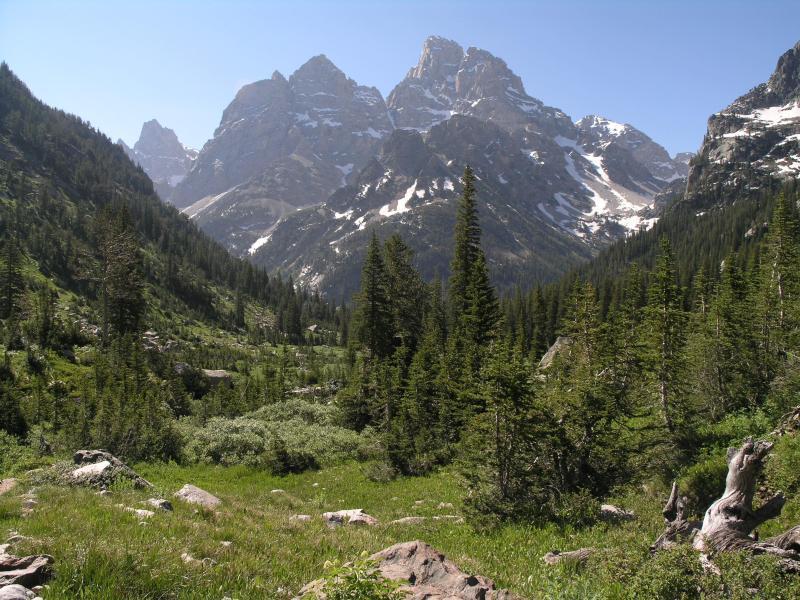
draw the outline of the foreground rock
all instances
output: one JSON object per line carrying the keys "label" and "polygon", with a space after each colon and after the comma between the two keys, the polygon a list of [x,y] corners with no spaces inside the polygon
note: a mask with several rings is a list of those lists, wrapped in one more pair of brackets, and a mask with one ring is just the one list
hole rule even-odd
{"label": "foreground rock", "polygon": [[329,527],[333,528],[343,525],[364,525],[373,526],[378,524],[378,520],[364,512],[363,509],[348,509],[334,512],[329,512],[323,513],[323,519]]}
{"label": "foreground rock", "polygon": [[130,480],[136,488],[149,488],[153,486],[124,463],[109,452],[102,450],[78,450],[73,457],[73,461],[77,468],[69,469],[66,478],[66,483],[71,484],[105,488],[121,480]]}
{"label": "foreground rock", "polygon": [[174,495],[178,498],[190,504],[195,504],[210,510],[216,508],[222,501],[218,498],[202,489],[191,484],[186,484]]}
{"label": "foreground rock", "polygon": [[0,554],[0,587],[15,584],[27,587],[34,587],[47,581],[52,575],[53,558],[48,555],[36,555],[21,557],[8,554]]}
{"label": "foreground rock", "polygon": [[[482,576],[466,574],[443,555],[424,542],[418,540],[397,544],[373,555],[371,559],[377,563],[379,571],[385,578],[402,582],[399,591],[404,594],[407,600],[520,600],[519,597],[506,590],[498,590],[492,580]],[[326,598],[320,591],[324,582],[317,580],[306,585],[295,600],[299,600],[307,595],[321,599]]]}
{"label": "foreground rock", "polygon": [[22,585],[14,584],[9,586],[0,587],[0,600],[36,600],[37,598],[35,593]]}

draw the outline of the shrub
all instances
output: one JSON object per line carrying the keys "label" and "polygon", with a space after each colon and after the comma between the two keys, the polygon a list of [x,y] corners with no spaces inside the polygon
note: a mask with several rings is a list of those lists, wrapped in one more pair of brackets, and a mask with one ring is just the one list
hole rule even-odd
{"label": "shrub", "polygon": [[686,470],[681,480],[681,488],[685,493],[690,509],[698,513],[704,512],[709,505],[721,496],[724,490],[727,473],[727,463],[724,454],[714,454],[701,459]]}
{"label": "shrub", "polygon": [[331,424],[337,420],[333,408],[299,399],[292,399],[262,408],[246,416],[234,418],[212,418],[202,427],[194,429],[185,418],[180,424],[186,443],[185,455],[189,461],[225,465],[244,465],[269,469],[278,474],[301,471],[351,460],[361,460],[374,457],[379,446],[378,434],[370,429],[360,433]]}
{"label": "shrub", "polygon": [[242,418],[234,419],[214,418],[209,420],[204,427],[195,431],[186,448],[186,455],[189,460],[197,462],[227,465],[264,466],[268,447],[269,432],[265,424],[257,420]]}
{"label": "shrub", "polygon": [[303,600],[310,600],[323,597],[329,600],[400,600],[404,597],[396,590],[400,586],[397,582],[384,578],[373,561],[369,559],[367,553],[363,552],[358,559],[351,563],[341,565],[337,562],[326,562],[322,583],[318,590],[305,595]]}
{"label": "shrub", "polygon": [[0,476],[14,475],[32,469],[40,464],[35,452],[30,447],[22,445],[17,438],[0,429]]}
{"label": "shrub", "polygon": [[705,575],[697,553],[689,546],[682,546],[675,549],[660,552],[650,560],[646,562],[633,579],[629,588],[630,597],[634,599],[663,600],[687,600],[702,597],[703,579]]}
{"label": "shrub", "polygon": [[364,476],[371,481],[379,483],[387,483],[397,478],[397,472],[391,464],[384,460],[375,460],[377,461],[372,461],[365,465],[363,469]]}

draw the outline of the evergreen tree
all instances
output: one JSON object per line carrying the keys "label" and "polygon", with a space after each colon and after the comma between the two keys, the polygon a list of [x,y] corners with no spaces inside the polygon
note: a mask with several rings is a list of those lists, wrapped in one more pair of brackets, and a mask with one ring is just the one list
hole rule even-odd
{"label": "evergreen tree", "polygon": [[18,318],[21,307],[20,301],[25,290],[25,283],[22,272],[22,251],[18,236],[13,231],[6,241],[4,249],[4,258],[0,282],[2,286],[2,305],[0,305],[0,318],[7,319]]}
{"label": "evergreen tree", "polygon": [[129,211],[124,207],[117,207],[113,215],[110,208],[99,216],[97,222],[97,230],[101,255],[100,272],[99,276],[101,287],[104,339],[108,340],[109,333],[119,336],[138,332],[141,327],[146,307],[141,254],[136,234],[133,229]]}
{"label": "evergreen tree", "polygon": [[457,324],[468,310],[470,303],[468,293],[469,287],[473,277],[473,268],[478,256],[481,252],[480,241],[481,234],[478,219],[478,215],[475,194],[475,177],[471,168],[467,166],[464,171],[462,182],[463,188],[459,203],[454,233],[454,253],[451,265],[451,274],[448,287],[448,297],[450,308],[451,323]]}
{"label": "evergreen tree", "polygon": [[356,310],[355,317],[358,328],[358,338],[367,351],[370,359],[379,360],[385,358],[392,353],[395,333],[391,302],[389,296],[389,281],[382,255],[382,250],[376,234],[373,233],[368,249],[361,276],[361,289],[356,298]]}
{"label": "evergreen tree", "polygon": [[384,249],[388,289],[388,296],[391,304],[395,330],[403,345],[413,352],[422,334],[423,318],[425,311],[426,293],[425,286],[419,274],[412,264],[413,252],[398,234],[394,234],[386,241]]}
{"label": "evergreen tree", "polygon": [[664,425],[674,438],[686,416],[683,412],[685,407],[681,405],[685,378],[685,328],[686,316],[682,308],[682,300],[678,286],[673,254],[668,238],[661,237],[661,248],[652,277],[645,329],[647,333],[647,341],[650,351],[650,362],[649,369]]}

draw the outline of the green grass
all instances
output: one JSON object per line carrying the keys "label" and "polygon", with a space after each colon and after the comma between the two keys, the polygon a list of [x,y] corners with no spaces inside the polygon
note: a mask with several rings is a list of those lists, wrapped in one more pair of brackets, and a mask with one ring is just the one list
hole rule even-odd
{"label": "green grass", "polygon": [[[28,518],[21,515],[19,496],[30,488],[21,485],[12,495],[0,498],[0,532],[16,531],[33,539],[15,546],[15,553],[47,553],[54,556],[57,574],[44,598],[92,598],[291,598],[307,582],[320,576],[326,559],[352,560],[363,550],[374,552],[398,542],[420,539],[441,550],[465,571],[488,576],[526,598],[615,598],[625,595],[624,579],[646,559],[648,546],[663,527],[658,507],[664,499],[640,490],[621,499],[622,504],[637,511],[640,520],[620,525],[599,525],[581,530],[511,526],[487,533],[475,532],[468,524],[428,520],[420,525],[388,525],[391,520],[412,515],[460,514],[461,488],[453,475],[445,472],[428,477],[375,483],[365,479],[360,465],[352,464],[286,477],[276,477],[252,469],[148,464],[137,467],[140,473],[156,485],[157,493],[116,488],[111,496],[101,497],[86,489],[44,488],[38,490],[39,504]],[[168,498],[185,483],[194,483],[224,500],[217,514],[196,511],[191,506],[175,501],[175,513],[158,513],[141,526],[139,519],[115,506],[120,503],[130,506],[159,493]],[[360,507],[381,521],[377,527],[327,529],[319,517],[323,511]],[[552,549],[569,550],[585,546],[603,549],[586,568],[546,567],[541,557]],[[202,567],[185,564],[180,555],[186,552],[198,559],[212,558],[216,566]],[[289,517],[297,512],[315,517],[310,523],[291,522]],[[439,502],[453,502],[455,509],[437,509]],[[229,548],[222,547],[223,540],[233,542]]]}

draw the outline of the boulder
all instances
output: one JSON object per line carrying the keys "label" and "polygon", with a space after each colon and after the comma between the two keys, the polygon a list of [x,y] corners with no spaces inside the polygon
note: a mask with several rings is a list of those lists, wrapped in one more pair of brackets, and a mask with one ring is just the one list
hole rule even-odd
{"label": "boulder", "polygon": [[[418,540],[397,544],[373,555],[371,559],[377,563],[379,571],[385,578],[401,582],[400,592],[404,594],[407,600],[520,600],[519,597],[506,590],[498,590],[491,580],[482,576],[466,574],[444,556],[427,544]],[[322,585],[322,581],[314,581],[305,586],[296,600],[319,591]]]}
{"label": "boulder", "polygon": [[305,522],[309,522],[311,521],[311,517],[310,515],[300,514],[295,514],[297,515],[292,515],[289,519],[290,521]]}
{"label": "boulder", "polygon": [[154,516],[155,514],[154,512],[149,510],[143,509],[138,509],[131,507],[127,507],[121,506],[125,511],[133,513],[140,519],[146,519]]}
{"label": "boulder", "polygon": [[71,477],[76,483],[83,484],[92,484],[100,481],[105,478],[110,474],[112,467],[110,461],[105,460],[92,464],[88,464],[71,471]]}
{"label": "boulder", "polygon": [[196,504],[210,510],[215,508],[221,503],[220,499],[202,489],[191,484],[186,484],[174,495],[178,498],[190,504]]}
{"label": "boulder", "polygon": [[167,512],[172,512],[173,508],[172,504],[168,501],[164,499],[150,498],[145,503],[157,509]]}
{"label": "boulder", "polygon": [[232,374],[225,370],[220,370],[202,369],[202,372],[212,386],[216,386],[222,384],[228,386],[232,385]]}
{"label": "boulder", "polygon": [[602,504],[600,510],[600,519],[609,522],[618,522],[635,520],[636,516],[634,512],[609,504]]}
{"label": "boulder", "polygon": [[372,526],[377,525],[378,521],[377,519],[363,512],[363,509],[349,509],[333,512],[329,512],[323,513],[323,519],[328,527],[333,528],[343,525],[365,525]]}
{"label": "boulder", "polygon": [[35,555],[20,557],[3,553],[0,557],[0,586],[15,584],[30,587],[42,584],[52,576],[52,570],[53,558],[48,555]]}
{"label": "boulder", "polygon": [[0,587],[0,600],[32,600],[36,598],[36,594],[24,586],[16,584]]}
{"label": "boulder", "polygon": [[153,486],[123,462],[107,451],[95,449],[96,450],[78,450],[73,456],[73,463],[79,467],[70,471],[67,483],[105,488],[121,479],[130,480],[136,488],[148,488]]}

